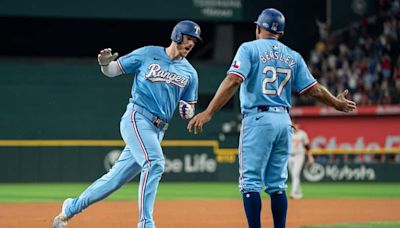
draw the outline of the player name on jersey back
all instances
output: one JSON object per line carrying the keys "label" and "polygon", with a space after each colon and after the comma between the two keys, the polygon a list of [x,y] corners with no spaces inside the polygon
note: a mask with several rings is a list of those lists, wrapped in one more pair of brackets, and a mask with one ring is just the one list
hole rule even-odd
{"label": "player name on jersey back", "polygon": [[266,63],[271,60],[277,60],[282,62],[289,66],[292,70],[296,63],[295,59],[291,56],[289,55],[285,55],[281,52],[277,51],[271,51],[267,52],[267,51],[260,55],[260,59],[262,63]]}

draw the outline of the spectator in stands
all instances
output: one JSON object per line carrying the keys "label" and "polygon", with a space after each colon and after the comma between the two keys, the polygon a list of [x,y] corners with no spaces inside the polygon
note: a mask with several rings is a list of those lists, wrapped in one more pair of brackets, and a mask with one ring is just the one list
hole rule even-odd
{"label": "spectator in stands", "polygon": [[[349,89],[355,101],[361,105],[378,105],[383,104],[388,105],[400,103],[400,62],[399,58],[400,48],[400,5],[399,0],[390,1],[388,0],[380,0],[376,2],[377,16],[368,18],[366,15],[362,16],[359,26],[353,25],[336,32],[331,32],[326,24],[319,21],[316,22],[319,29],[320,39],[311,51],[308,65],[312,74],[325,86],[334,92],[345,88]],[[314,105],[310,101],[300,98],[295,101],[295,105]]]}

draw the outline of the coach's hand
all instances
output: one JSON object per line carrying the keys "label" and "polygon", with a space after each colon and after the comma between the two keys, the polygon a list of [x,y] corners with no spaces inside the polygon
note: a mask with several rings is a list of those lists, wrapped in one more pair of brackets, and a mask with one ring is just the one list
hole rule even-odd
{"label": "coach's hand", "polygon": [[118,53],[116,53],[112,54],[112,50],[111,48],[108,48],[101,50],[99,54],[98,55],[98,62],[100,66],[106,66],[108,65],[118,57]]}
{"label": "coach's hand", "polygon": [[346,95],[347,95],[349,91],[346,89],[336,97],[337,99],[337,101],[335,107],[338,110],[344,112],[351,112],[355,110],[356,108],[356,103],[353,101],[346,99]]}
{"label": "coach's hand", "polygon": [[202,112],[193,117],[188,124],[187,128],[189,132],[192,132],[192,129],[194,129],[194,134],[201,133],[203,125],[211,120],[211,115],[207,112],[203,111],[205,112]]}

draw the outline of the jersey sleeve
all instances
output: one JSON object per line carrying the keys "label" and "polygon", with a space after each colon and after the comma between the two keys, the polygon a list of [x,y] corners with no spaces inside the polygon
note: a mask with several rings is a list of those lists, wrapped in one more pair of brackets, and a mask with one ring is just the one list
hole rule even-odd
{"label": "jersey sleeve", "polygon": [[302,55],[298,54],[298,64],[296,70],[296,74],[294,77],[294,86],[299,94],[303,93],[316,84],[318,84],[316,80],[310,72],[304,60],[301,56]]}
{"label": "jersey sleeve", "polygon": [[240,77],[243,81],[247,78],[249,73],[251,69],[251,51],[249,45],[243,44],[239,47],[239,48],[236,54],[228,71],[227,70],[227,74],[233,74],[236,76]]}
{"label": "jersey sleeve", "polygon": [[124,74],[126,74],[134,72],[139,68],[143,61],[143,57],[146,51],[146,48],[144,47],[135,50],[128,54],[118,59],[117,62],[121,70]]}
{"label": "jersey sleeve", "polygon": [[194,71],[192,75],[192,77],[189,83],[187,89],[186,87],[182,95],[181,100],[183,100],[189,103],[197,103],[198,97],[198,75],[196,71]]}

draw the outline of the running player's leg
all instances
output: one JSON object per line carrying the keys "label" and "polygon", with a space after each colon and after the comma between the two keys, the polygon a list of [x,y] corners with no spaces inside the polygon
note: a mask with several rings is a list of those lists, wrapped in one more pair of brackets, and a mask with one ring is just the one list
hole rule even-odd
{"label": "running player's leg", "polygon": [[131,121],[124,121],[123,131],[123,139],[132,150],[131,152],[135,159],[141,167],[141,175],[138,195],[139,217],[139,222],[138,227],[142,227],[151,228],[155,226],[153,214],[154,203],[159,182],[164,170],[164,157],[160,143],[163,136],[163,132],[157,128],[148,120],[138,113],[133,111],[131,114]]}
{"label": "running player's leg", "polygon": [[243,203],[249,227],[254,228],[261,227],[260,217],[262,201],[261,200],[260,193],[263,187],[263,170],[265,170],[269,155],[270,149],[273,143],[273,138],[274,130],[272,126],[266,122],[267,117],[258,120],[255,118],[261,115],[265,115],[265,113],[258,114],[249,116],[243,119],[239,145],[239,184],[243,199]]}
{"label": "running player's leg", "polygon": [[131,154],[129,147],[125,147],[119,158],[109,172],[97,180],[86,189],[79,197],[74,199],[69,203],[65,209],[66,215],[70,218],[85,209],[92,204],[98,201],[103,199],[119,188],[124,184],[128,182],[134,178],[140,171],[140,167],[135,161]]}
{"label": "running player's leg", "polygon": [[275,128],[278,132],[265,172],[265,184],[266,188],[265,191],[270,195],[271,201],[271,207],[274,223],[274,228],[282,228],[286,226],[287,204],[287,199],[285,191],[287,187],[286,182],[288,176],[287,169],[289,154],[291,150],[291,145],[292,131],[289,116],[285,114],[273,117],[280,117],[276,119],[270,118],[276,123]]}

